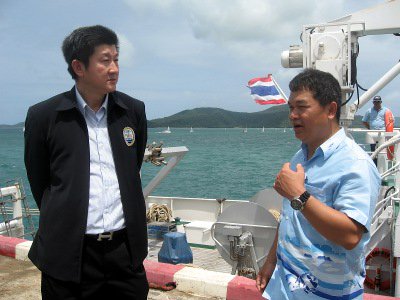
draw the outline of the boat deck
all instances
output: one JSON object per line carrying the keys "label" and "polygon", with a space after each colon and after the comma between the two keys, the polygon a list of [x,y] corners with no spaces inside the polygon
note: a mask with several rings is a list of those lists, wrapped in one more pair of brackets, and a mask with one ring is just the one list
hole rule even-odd
{"label": "boat deck", "polygon": [[[220,255],[217,249],[211,249],[195,247],[191,247],[193,254],[193,266],[197,267],[211,271],[227,273],[231,273],[232,268]],[[147,259],[153,261],[158,261],[158,253],[162,246],[163,240],[155,239],[149,239],[149,251]]]}
{"label": "boat deck", "polygon": [[[192,266],[201,268],[206,270],[211,271],[226,273],[230,274],[232,268],[220,255],[217,249],[211,249],[195,247],[191,247],[193,255],[193,264],[189,264]],[[157,239],[149,239],[149,251],[148,255],[146,259],[153,261],[158,261],[158,253],[163,245],[163,240]],[[369,294],[373,294],[385,296],[390,297],[394,293],[389,290],[377,292],[364,286],[364,292]]]}

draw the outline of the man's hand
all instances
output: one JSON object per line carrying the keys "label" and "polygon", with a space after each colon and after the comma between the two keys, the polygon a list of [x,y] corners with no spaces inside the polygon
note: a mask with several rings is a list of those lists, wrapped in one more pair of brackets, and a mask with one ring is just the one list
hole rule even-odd
{"label": "man's hand", "polygon": [[288,199],[292,199],[300,195],[305,191],[304,182],[305,178],[305,174],[304,169],[301,164],[297,164],[296,171],[290,170],[290,163],[285,163],[280,171],[276,177],[274,185],[274,189],[282,196]]}
{"label": "man's hand", "polygon": [[261,293],[263,293],[272,275],[275,268],[276,263],[270,262],[267,260],[262,267],[257,275],[256,280],[256,286],[258,290]]}

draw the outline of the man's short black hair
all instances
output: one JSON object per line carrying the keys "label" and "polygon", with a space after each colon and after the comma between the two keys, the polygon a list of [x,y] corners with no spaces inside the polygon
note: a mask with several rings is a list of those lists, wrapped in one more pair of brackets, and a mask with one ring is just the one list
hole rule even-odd
{"label": "man's short black hair", "polygon": [[89,58],[94,52],[96,47],[104,44],[111,45],[115,45],[118,51],[119,45],[118,38],[114,31],[110,29],[100,25],[94,25],[96,26],[81,27],[76,29],[65,38],[62,45],[62,49],[65,60],[68,65],[68,70],[74,80],[77,77],[72,67],[72,62],[75,58],[80,61],[88,68],[89,62]]}
{"label": "man's short black hair", "polygon": [[373,98],[373,102],[382,102],[381,97],[378,95],[377,95]]}
{"label": "man's short black hair", "polygon": [[339,122],[340,118],[341,102],[342,95],[341,94],[341,89],[338,81],[332,74],[318,70],[312,69],[306,69],[297,75],[290,81],[289,86],[291,92],[310,91],[315,99],[317,100],[322,107],[326,107],[328,105],[332,102],[336,102],[337,104],[336,120]]}

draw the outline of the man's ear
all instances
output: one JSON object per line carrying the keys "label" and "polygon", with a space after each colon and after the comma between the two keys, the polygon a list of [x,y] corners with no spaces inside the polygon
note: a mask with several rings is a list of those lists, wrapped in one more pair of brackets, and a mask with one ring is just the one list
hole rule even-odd
{"label": "man's ear", "polygon": [[328,106],[328,118],[331,119],[335,119],[336,117],[336,113],[338,109],[338,105],[337,102],[332,101]]}
{"label": "man's ear", "polygon": [[74,59],[71,63],[72,68],[78,78],[79,78],[83,77],[85,69],[85,67],[83,63],[76,59]]}

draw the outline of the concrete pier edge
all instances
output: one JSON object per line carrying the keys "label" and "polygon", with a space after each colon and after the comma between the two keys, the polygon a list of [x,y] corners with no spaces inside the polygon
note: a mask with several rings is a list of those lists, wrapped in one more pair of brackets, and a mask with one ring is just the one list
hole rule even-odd
{"label": "concrete pier edge", "polygon": [[[172,282],[176,282],[176,289],[181,292],[190,293],[206,297],[215,297],[224,298],[228,300],[236,300],[249,299],[260,300],[264,299],[255,287],[255,281],[244,277],[218,272],[211,271],[184,265],[174,265],[145,260],[144,263],[149,283],[159,286]],[[22,239],[4,236],[0,235],[0,255],[9,257],[24,261],[29,260],[28,253],[32,242]],[[364,294],[363,300],[391,300],[396,299],[400,300],[400,298],[391,297],[379,295]]]}

